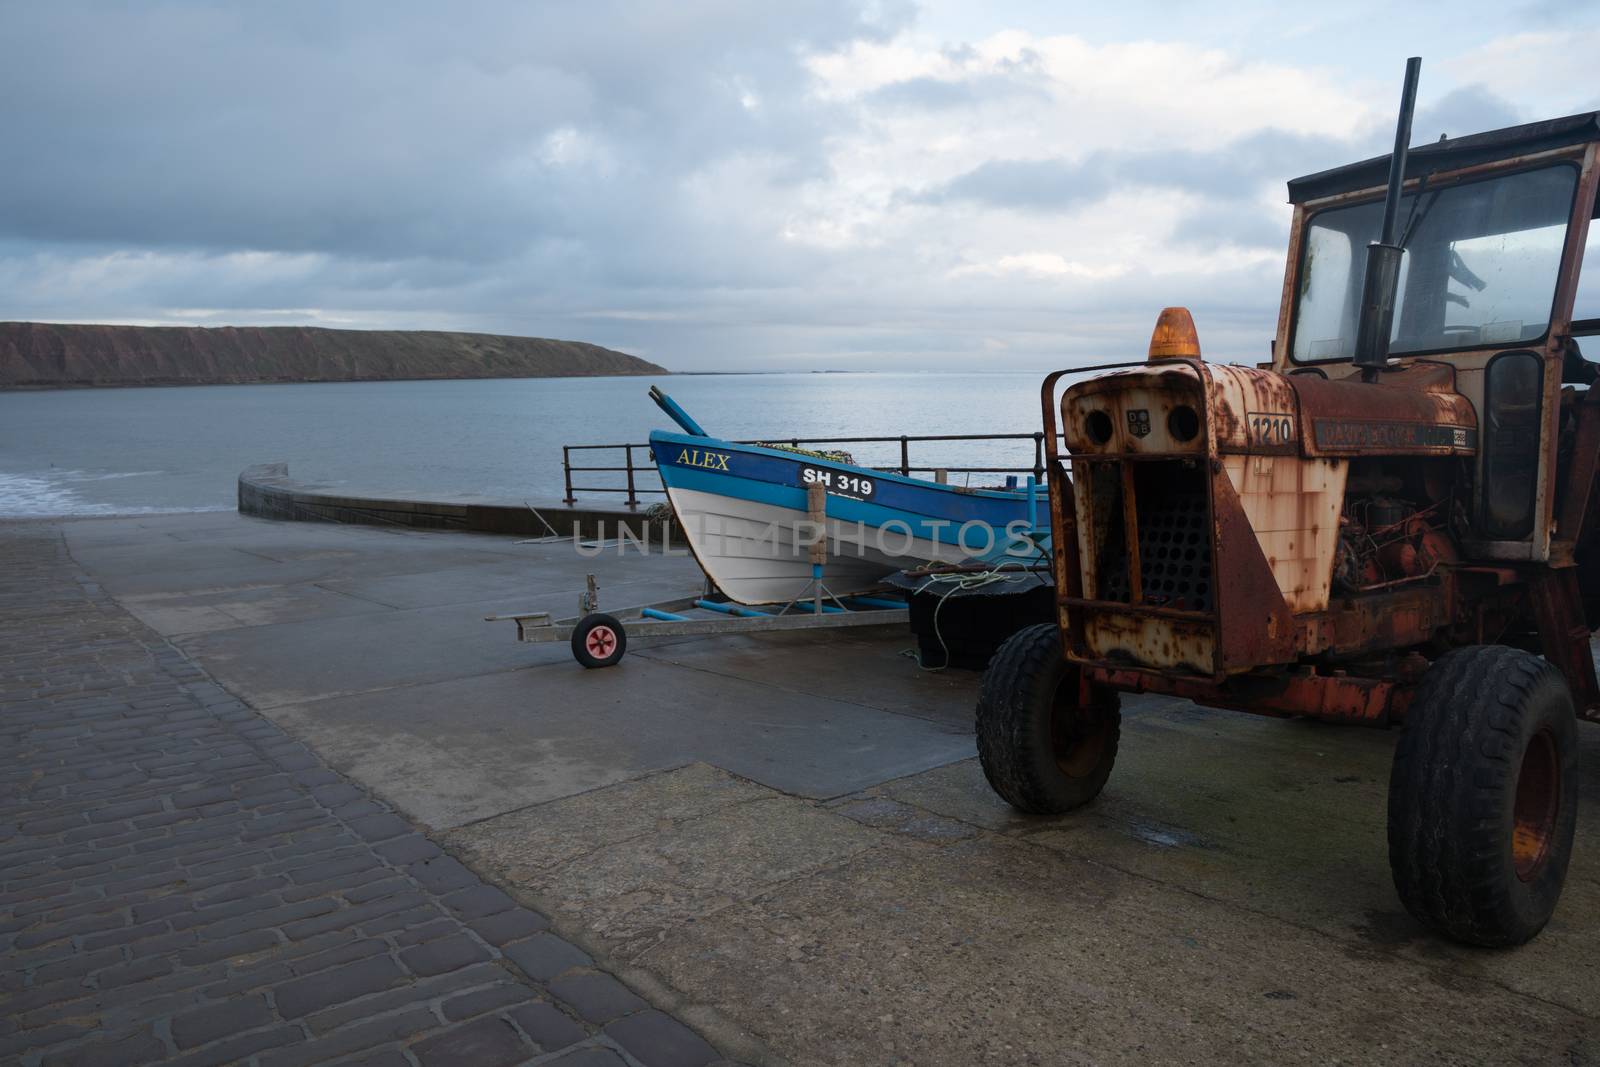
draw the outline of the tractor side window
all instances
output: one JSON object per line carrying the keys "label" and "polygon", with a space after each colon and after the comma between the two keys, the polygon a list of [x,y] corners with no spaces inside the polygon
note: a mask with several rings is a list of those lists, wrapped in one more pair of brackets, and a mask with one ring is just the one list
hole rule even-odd
{"label": "tractor side window", "polygon": [[1532,534],[1541,424],[1542,361],[1531,351],[1513,351],[1496,356],[1488,365],[1486,388],[1487,416],[1484,427],[1483,526],[1488,537],[1499,540],[1520,540]]}
{"label": "tractor side window", "polygon": [[1600,240],[1592,233],[1579,267],[1579,280],[1575,294],[1569,338],[1564,342],[1562,384],[1589,388],[1600,376],[1600,365],[1596,361],[1596,350],[1600,348]]}
{"label": "tractor side window", "polygon": [[[1600,235],[1592,223],[1584,255],[1581,261],[1572,317],[1575,336],[1595,336],[1600,333]],[[1586,351],[1593,342],[1584,344]]]}
{"label": "tractor side window", "polygon": [[[1354,324],[1361,284],[1358,274],[1363,256],[1353,255],[1354,239],[1347,228],[1328,225],[1314,225],[1307,231],[1304,257],[1299,279],[1300,288],[1293,354],[1296,359],[1313,361],[1348,358],[1352,355]],[[1361,216],[1347,221],[1359,224],[1368,220]]]}
{"label": "tractor side window", "polygon": [[[1562,378],[1563,385],[1590,387],[1600,375],[1600,355],[1596,354],[1600,347],[1600,235],[1591,224],[1585,249],[1579,264],[1578,283],[1575,292],[1570,333],[1572,338],[1566,342]],[[1598,196],[1592,218],[1600,218],[1600,196]]]}

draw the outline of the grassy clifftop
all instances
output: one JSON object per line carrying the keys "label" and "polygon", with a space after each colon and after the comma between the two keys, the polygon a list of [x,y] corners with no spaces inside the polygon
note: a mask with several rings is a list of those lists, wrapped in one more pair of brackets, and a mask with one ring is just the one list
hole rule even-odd
{"label": "grassy clifftop", "polygon": [[665,369],[637,357],[583,342],[456,332],[339,330],[311,327],[151,327],[0,322],[0,389],[62,387],[413,379],[506,378],[660,374]]}

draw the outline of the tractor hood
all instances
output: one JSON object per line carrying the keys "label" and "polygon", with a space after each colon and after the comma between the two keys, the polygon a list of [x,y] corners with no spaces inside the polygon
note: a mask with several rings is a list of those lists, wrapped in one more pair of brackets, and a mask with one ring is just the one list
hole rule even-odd
{"label": "tractor hood", "polygon": [[1477,416],[1469,400],[1454,390],[1454,369],[1441,364],[1414,363],[1402,368],[1383,371],[1376,382],[1369,384],[1354,380],[1332,381],[1313,375],[1294,375],[1287,379],[1298,399],[1302,435],[1301,452],[1308,456],[1350,456],[1368,454],[1446,456],[1475,454],[1478,446]]}
{"label": "tractor hood", "polygon": [[1453,370],[1445,365],[1420,363],[1384,371],[1377,382],[1332,381],[1311,373],[1288,376],[1265,370],[1192,360],[1157,361],[1141,368],[1115,372],[1072,386],[1061,398],[1061,424],[1066,445],[1073,455],[1299,455],[1309,458],[1382,454],[1430,456],[1471,455],[1478,449],[1477,419],[1471,403],[1453,388]]}

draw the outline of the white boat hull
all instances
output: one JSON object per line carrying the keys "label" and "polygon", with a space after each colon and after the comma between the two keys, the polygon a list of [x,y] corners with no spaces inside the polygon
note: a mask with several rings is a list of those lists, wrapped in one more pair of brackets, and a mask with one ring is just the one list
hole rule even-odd
{"label": "white boat hull", "polygon": [[[718,588],[732,600],[749,605],[788,603],[807,593],[813,575],[810,551],[815,529],[805,512],[772,504],[669,485],[668,496],[697,562]],[[931,562],[955,563],[971,554],[956,545],[830,517],[826,522],[827,557],[823,567],[823,583],[835,596],[861,593],[880,586],[887,574]]]}

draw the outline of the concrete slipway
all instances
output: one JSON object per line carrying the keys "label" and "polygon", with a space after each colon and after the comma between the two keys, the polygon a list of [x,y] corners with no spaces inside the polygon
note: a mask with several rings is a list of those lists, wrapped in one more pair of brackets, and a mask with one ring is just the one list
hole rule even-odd
{"label": "concrete slipway", "polygon": [[1386,870],[1383,806],[1393,734],[1213,712],[1154,697],[1127,702],[1121,760],[1103,797],[1089,810],[1053,820],[1016,817],[987,790],[973,754],[974,674],[922,672],[903,655],[908,635],[881,631],[688,639],[634,649],[616,670],[582,671],[563,645],[525,646],[483,615],[527,608],[573,613],[585,570],[600,576],[602,604],[618,607],[692,593],[701,579],[690,560],[662,555],[580,558],[570,543],[518,544],[510,537],[269,522],[228,513],[68,523],[70,551],[129,611],[174,641],[224,685],[426,827],[438,842],[554,921],[644,995],[694,1024],[728,1056],[765,1064],[902,1064],[1600,1062],[1600,729],[1583,728],[1585,791],[1575,866],[1553,924],[1529,947],[1499,954],[1453,947],[1425,934],[1398,906]]}

